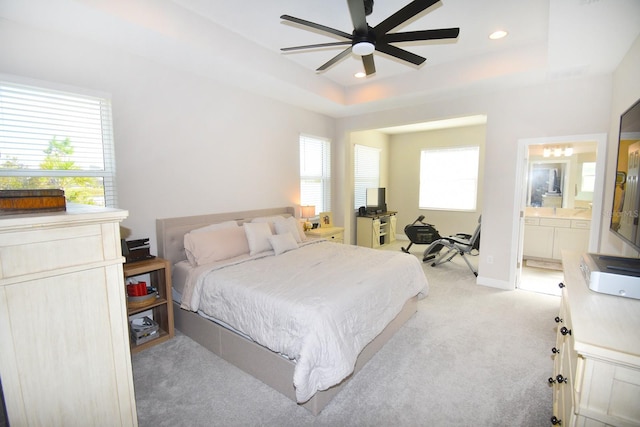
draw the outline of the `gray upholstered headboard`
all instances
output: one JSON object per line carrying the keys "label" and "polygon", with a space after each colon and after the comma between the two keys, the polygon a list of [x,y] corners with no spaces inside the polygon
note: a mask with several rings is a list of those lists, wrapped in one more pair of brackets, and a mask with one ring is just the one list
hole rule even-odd
{"label": "gray upholstered headboard", "polygon": [[176,263],[186,259],[184,247],[184,235],[190,231],[211,224],[232,220],[236,220],[239,224],[258,217],[278,215],[289,216],[294,216],[295,212],[293,207],[285,207],[281,208],[276,208],[246,211],[172,218],[156,219],[156,233],[158,249],[158,256],[170,261],[172,266]]}

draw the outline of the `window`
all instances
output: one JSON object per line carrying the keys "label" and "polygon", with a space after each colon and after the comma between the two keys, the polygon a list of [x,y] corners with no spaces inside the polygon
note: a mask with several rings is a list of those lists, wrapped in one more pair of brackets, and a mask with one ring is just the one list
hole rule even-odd
{"label": "window", "polygon": [[379,188],[380,162],[380,149],[361,145],[355,145],[354,150],[354,199],[355,209],[366,205],[366,188]]}
{"label": "window", "polygon": [[331,170],[330,141],[320,138],[301,135],[300,138],[300,205],[311,205],[315,206],[316,213],[331,211]]}
{"label": "window", "polygon": [[594,162],[586,162],[582,164],[582,170],[581,177],[582,175],[581,186],[581,192],[594,192],[595,185],[596,163]]}
{"label": "window", "polygon": [[476,209],[479,160],[479,146],[463,147],[428,149],[421,151],[419,209],[435,209],[472,211]]}
{"label": "window", "polygon": [[0,189],[35,189],[52,188],[63,189],[68,202],[116,207],[115,166],[110,99],[31,86],[0,80]]}

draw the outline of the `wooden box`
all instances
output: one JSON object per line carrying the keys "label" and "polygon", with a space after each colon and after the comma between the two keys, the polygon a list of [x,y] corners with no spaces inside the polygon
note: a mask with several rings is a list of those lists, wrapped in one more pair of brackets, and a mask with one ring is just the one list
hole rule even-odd
{"label": "wooden box", "polygon": [[59,189],[37,189],[35,190],[0,190],[0,215],[23,213],[66,211],[66,201],[64,191]]}

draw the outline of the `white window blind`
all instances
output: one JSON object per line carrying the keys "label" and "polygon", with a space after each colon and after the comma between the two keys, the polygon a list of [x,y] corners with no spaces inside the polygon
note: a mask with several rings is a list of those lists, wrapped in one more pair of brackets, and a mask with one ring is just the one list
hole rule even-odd
{"label": "white window blind", "polygon": [[362,206],[366,206],[366,189],[379,187],[380,167],[380,154],[381,150],[377,148],[360,145],[354,145],[354,208],[357,209]]}
{"label": "white window blind", "polygon": [[115,183],[115,160],[110,99],[60,91],[0,80],[0,189],[31,189],[54,188],[64,189],[67,201],[79,203],[115,207],[117,203]]}
{"label": "white window blind", "polygon": [[330,141],[325,139],[316,137],[300,135],[300,205],[311,205],[315,206],[316,214],[331,211],[331,164]]}
{"label": "white window blind", "polygon": [[463,147],[428,149],[421,151],[419,209],[430,209],[453,210],[472,211],[476,209],[479,162],[479,146]]}

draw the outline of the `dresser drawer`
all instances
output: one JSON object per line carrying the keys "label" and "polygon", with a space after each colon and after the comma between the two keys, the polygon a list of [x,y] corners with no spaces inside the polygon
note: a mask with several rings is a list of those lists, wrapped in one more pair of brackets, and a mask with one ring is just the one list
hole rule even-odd
{"label": "dresser drawer", "polygon": [[529,217],[525,217],[524,221],[525,225],[539,225],[540,219],[538,218]]}
{"label": "dresser drawer", "polygon": [[586,229],[590,229],[591,221],[585,220],[571,220],[571,228]]}
{"label": "dresser drawer", "polygon": [[337,243],[343,243],[343,232],[342,232],[327,236],[327,240]]}
{"label": "dresser drawer", "polygon": [[540,221],[540,225],[542,226],[557,227],[563,227],[570,228],[571,226],[571,221],[570,219],[548,218],[541,218]]}
{"label": "dresser drawer", "polygon": [[0,249],[0,279],[15,278],[27,274],[44,273],[49,271],[78,266],[103,261],[105,257],[103,229],[100,224],[91,224],[77,227],[37,230],[3,234]]}

